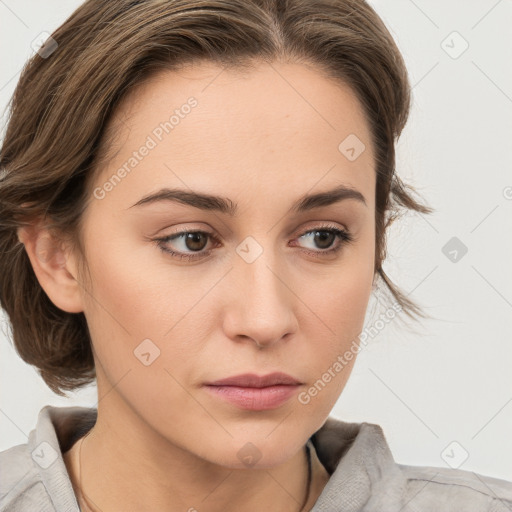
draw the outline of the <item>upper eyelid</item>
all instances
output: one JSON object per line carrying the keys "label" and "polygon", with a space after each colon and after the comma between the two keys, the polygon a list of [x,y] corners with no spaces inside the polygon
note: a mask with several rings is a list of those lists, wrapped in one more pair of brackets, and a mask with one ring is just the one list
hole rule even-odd
{"label": "upper eyelid", "polygon": [[[326,231],[335,229],[346,232],[347,234],[351,234],[350,230],[343,226],[336,226],[332,223],[328,223],[322,226],[322,224],[307,228],[300,229],[294,236],[300,237],[313,231]],[[183,229],[157,238],[160,239],[170,239],[174,237],[178,238],[182,235],[193,233],[198,233],[205,234],[209,236],[218,240],[219,237],[215,233],[205,229],[197,228],[191,228],[187,229]]]}
{"label": "upper eyelid", "polygon": [[[218,247],[219,239],[215,233],[199,229],[184,229],[164,237],[153,239],[163,252],[171,253],[172,258],[190,261],[199,261],[210,256],[213,250]],[[332,224],[328,225],[317,225],[299,232],[298,238],[310,233],[317,231],[329,231],[334,233],[337,242],[336,246],[325,250],[318,250],[304,249],[307,253],[315,255],[315,257],[319,257],[337,254],[345,245],[349,245],[357,241],[357,237],[344,227],[342,228]],[[165,244],[170,242],[170,238],[178,238],[183,235],[195,232],[205,234],[213,240],[213,247],[196,252],[189,252],[164,248]]]}
{"label": "upper eyelid", "polygon": [[[335,229],[339,229],[348,232],[352,232],[345,223],[333,220],[311,220],[306,223],[308,227],[302,227],[298,229],[294,229],[291,233],[296,235],[305,233],[314,230],[334,228]],[[184,228],[164,236],[166,237],[185,233],[196,232],[206,233],[213,236],[216,236],[216,230],[212,228],[191,227],[189,228]],[[233,230],[229,229],[229,235],[233,235]],[[194,222],[189,223],[194,225]]]}
{"label": "upper eyelid", "polygon": [[[329,224],[322,225],[322,224],[301,230],[293,237],[299,238],[312,232],[317,231],[340,231],[346,234],[349,239],[344,241],[346,242],[355,240],[354,236],[347,228],[336,226],[333,224],[327,223]],[[191,229],[184,229],[155,239],[156,241],[169,242],[173,239],[178,239],[182,236],[191,233],[199,233],[204,234],[211,238],[215,244],[219,242],[219,238],[215,233],[202,229],[189,228]],[[202,253],[213,249],[213,247],[209,249],[203,249]],[[195,254],[200,254],[202,252],[198,252]],[[195,253],[184,253],[187,254],[193,254]],[[336,236],[340,235],[336,232]]]}

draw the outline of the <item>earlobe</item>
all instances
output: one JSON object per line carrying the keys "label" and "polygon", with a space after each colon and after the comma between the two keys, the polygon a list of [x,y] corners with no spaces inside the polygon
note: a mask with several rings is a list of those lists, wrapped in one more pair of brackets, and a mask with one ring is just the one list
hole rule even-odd
{"label": "earlobe", "polygon": [[78,313],[84,310],[79,284],[76,278],[76,268],[74,256],[67,253],[65,245],[46,229],[38,227],[23,227],[18,230],[18,239],[23,243],[35,274],[41,286],[51,301],[61,310],[72,313]]}

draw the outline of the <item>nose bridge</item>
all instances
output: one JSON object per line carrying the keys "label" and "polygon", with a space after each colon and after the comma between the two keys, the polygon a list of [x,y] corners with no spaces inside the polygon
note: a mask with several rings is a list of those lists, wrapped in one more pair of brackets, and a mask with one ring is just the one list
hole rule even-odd
{"label": "nose bridge", "polygon": [[248,292],[257,299],[261,297],[265,299],[265,302],[275,301],[282,304],[286,299],[283,292],[284,290],[283,278],[279,275],[281,266],[273,255],[270,249],[259,256],[255,262],[249,263],[238,262],[241,268],[240,272],[248,287]]}
{"label": "nose bridge", "polygon": [[289,332],[295,330],[295,320],[293,302],[293,295],[288,287],[287,278],[284,265],[278,257],[279,251],[274,251],[270,242],[272,236],[267,233],[265,240],[266,247],[253,236],[248,236],[236,248],[237,256],[234,262],[233,278],[235,279],[237,291],[230,303],[228,315],[231,335],[244,335],[254,339],[259,344],[266,344],[276,341]]}
{"label": "nose bridge", "polygon": [[284,267],[278,259],[270,241],[273,236],[266,234],[265,242],[261,243],[253,236],[249,236],[240,243],[236,250],[238,257],[235,265],[237,274],[246,295],[246,303],[253,303],[253,307],[258,305],[261,301],[262,306],[268,305],[267,307],[274,303],[283,305],[288,300],[285,292],[286,288],[283,283],[284,275],[282,277]]}

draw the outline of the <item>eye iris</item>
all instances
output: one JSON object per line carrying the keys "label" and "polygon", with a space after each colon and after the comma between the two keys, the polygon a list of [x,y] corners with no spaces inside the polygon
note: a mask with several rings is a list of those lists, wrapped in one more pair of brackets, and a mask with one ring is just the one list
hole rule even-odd
{"label": "eye iris", "polygon": [[[188,249],[194,251],[198,251],[202,250],[205,246],[207,240],[203,233],[186,233],[185,243]],[[199,242],[202,237],[204,242],[203,244],[199,243],[199,247],[196,246],[197,242]],[[188,242],[192,242],[191,244]]]}
{"label": "eye iris", "polygon": [[[321,249],[329,248],[332,244],[333,243],[333,239],[331,238],[335,237],[335,234],[331,232],[325,231],[316,231],[315,233],[314,231],[315,239],[315,244],[317,241],[317,236],[320,240],[320,243],[318,244]],[[325,243],[326,239],[329,243],[326,244]],[[321,244],[325,244],[326,245],[324,246]]]}

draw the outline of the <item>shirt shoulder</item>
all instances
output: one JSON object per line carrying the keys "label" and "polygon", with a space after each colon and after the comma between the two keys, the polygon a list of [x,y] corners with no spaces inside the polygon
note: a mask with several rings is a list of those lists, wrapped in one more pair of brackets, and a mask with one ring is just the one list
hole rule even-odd
{"label": "shirt shoulder", "polygon": [[403,498],[404,512],[432,512],[442,510],[446,512],[464,510],[464,512],[512,512],[512,482],[461,469],[397,464],[399,470],[404,479],[405,485]]}
{"label": "shirt shoulder", "polygon": [[[82,434],[84,428],[89,428],[91,423],[95,418],[95,412],[87,408],[75,407],[61,407],[45,406],[40,410],[36,426],[29,434],[27,443],[14,446],[0,452],[0,512],[25,512],[29,511],[46,512],[80,512],[64,460],[63,455],[77,437]],[[88,418],[88,422],[84,425],[83,418]]]}
{"label": "shirt shoulder", "polygon": [[499,479],[465,470],[445,467],[417,466],[401,464],[395,461],[383,431],[379,425],[370,423],[349,423],[330,416],[322,427],[310,438],[320,460],[330,475],[330,479],[318,499],[312,512],[323,512],[339,510],[354,512],[512,512],[512,482]]}
{"label": "shirt shoulder", "polygon": [[55,512],[53,505],[47,492],[37,466],[30,453],[27,444],[20,444],[0,452],[0,512],[18,512],[31,510],[45,512]]}

